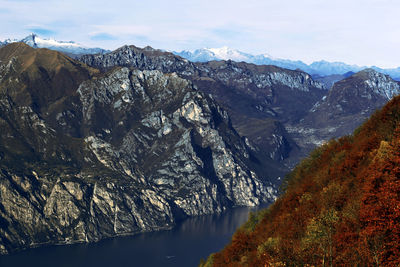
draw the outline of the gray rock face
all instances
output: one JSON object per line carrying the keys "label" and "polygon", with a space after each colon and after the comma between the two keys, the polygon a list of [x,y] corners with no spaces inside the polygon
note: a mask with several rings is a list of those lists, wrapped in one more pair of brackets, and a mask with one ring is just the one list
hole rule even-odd
{"label": "gray rock face", "polygon": [[174,224],[175,220],[170,207],[165,199],[149,188],[140,190],[133,182],[123,185],[117,183],[101,181],[87,182],[86,177],[62,176],[56,181],[49,181],[47,177],[38,176],[33,170],[31,175],[19,175],[3,170],[0,176],[0,198],[2,206],[0,214],[2,225],[0,232],[1,238],[0,253],[7,253],[21,248],[32,247],[44,244],[67,244],[77,242],[92,242],[108,237],[169,228]]}
{"label": "gray rock face", "polygon": [[[100,75],[96,74],[75,88],[65,89],[71,81],[55,85],[64,88],[66,93],[63,97],[55,99],[45,93],[56,89],[51,86],[41,89],[43,97],[39,103],[20,99],[24,97],[31,99],[25,90],[35,91],[33,86],[40,83],[33,82],[27,87],[25,82],[15,80],[15,75],[23,76],[26,70],[20,67],[23,59],[16,56],[15,73],[8,73],[8,67],[1,73],[6,81],[0,84],[0,220],[0,250],[2,254],[43,244],[64,244],[78,242],[92,242],[108,237],[170,228],[183,217],[220,212],[233,206],[253,206],[276,199],[275,181],[266,175],[268,169],[257,156],[257,152],[247,144],[232,127],[228,114],[209,97],[194,88],[190,81],[180,78],[175,73],[165,74],[159,71],[141,71],[122,67]],[[41,65],[39,74],[31,74],[32,80],[41,80],[47,65]],[[34,53],[49,53],[40,49]]]}
{"label": "gray rock face", "polygon": [[[383,74],[378,72],[373,69],[367,69],[361,72],[366,76],[365,83],[372,90],[372,94],[376,94],[381,96],[389,100],[400,93],[400,88],[399,84],[395,81],[388,75]],[[363,94],[362,97],[372,98],[371,94]],[[369,93],[367,92],[363,91],[365,93]],[[360,73],[357,75],[361,75]]]}
{"label": "gray rock face", "polygon": [[79,58],[80,61],[90,66],[102,69],[108,69],[117,66],[127,66],[137,68],[141,70],[158,70],[169,73],[175,72],[182,76],[199,77],[206,77],[217,80],[234,87],[240,87],[247,86],[251,84],[259,89],[264,88],[270,88],[276,85],[282,85],[288,87],[292,90],[298,90],[308,92],[312,88],[323,89],[324,85],[313,80],[309,74],[301,71],[293,71],[287,70],[277,67],[256,66],[251,64],[228,61],[199,63],[193,63],[171,53],[165,52],[148,47],[141,49],[134,46],[124,46],[110,53],[93,55],[85,55]]}
{"label": "gray rock face", "polygon": [[126,45],[110,53],[105,54],[87,55],[83,55],[78,59],[88,65],[101,69],[109,69],[116,66],[132,67],[143,70],[159,70],[165,73],[178,72],[187,75],[193,75],[196,71],[195,65],[187,60],[175,55],[157,50],[150,47],[146,47],[142,49],[134,46],[133,45],[129,46]]}
{"label": "gray rock face", "polygon": [[[276,176],[280,176],[294,166],[314,148],[330,139],[349,134],[376,110],[381,107],[394,96],[400,93],[399,84],[388,76],[371,69],[366,69],[357,73],[347,73],[338,77],[323,77],[327,80],[314,81],[306,72],[287,70],[273,66],[260,66],[242,62],[224,61],[216,61],[191,63],[169,53],[154,50],[150,53],[146,49],[133,48],[135,53],[129,52],[129,58],[119,50],[114,51],[106,55],[97,56],[89,55],[80,59],[85,63],[97,67],[108,67],[121,65],[121,58],[124,66],[128,65],[141,69],[158,69],[169,72],[176,72],[180,75],[192,80],[199,90],[211,95],[226,109],[231,117],[234,126],[242,136],[246,136],[250,143],[259,149],[265,156],[264,163],[271,164]],[[321,83],[327,83],[332,89],[328,91]],[[167,57],[168,67],[162,63]]]}
{"label": "gray rock face", "polygon": [[202,72],[207,73],[210,78],[216,79],[222,81],[227,84],[232,84],[239,87],[242,86],[247,86],[253,83],[258,89],[269,88],[279,85],[288,87],[292,90],[298,90],[308,92],[312,88],[324,89],[324,87],[321,83],[314,81],[309,74],[299,71],[292,71],[270,66],[271,67],[251,65],[244,63],[239,63],[229,61],[225,62],[213,62],[201,64],[197,64],[197,66]]}
{"label": "gray rock face", "polygon": [[109,69],[116,66],[128,66],[143,70],[158,70],[170,73],[175,72],[180,76],[191,80],[200,91],[209,94],[225,108],[231,117],[234,126],[242,136],[248,137],[249,141],[258,146],[264,155],[264,161],[268,161],[277,174],[280,177],[287,169],[281,163],[293,153],[297,153],[297,147],[285,129],[279,125],[288,121],[292,122],[297,121],[307,114],[308,110],[326,93],[324,86],[320,83],[313,80],[310,75],[301,71],[292,71],[273,66],[259,66],[242,62],[224,61],[214,61],[203,63],[193,63],[173,54],[150,48],[141,49],[133,46],[125,46],[110,53],[102,55],[83,55],[79,60],[91,66],[102,69]]}
{"label": "gray rock face", "polygon": [[[175,203],[178,207],[185,207],[185,198],[197,199],[203,205],[208,202],[219,208],[225,206],[216,199],[218,192],[224,191],[227,195],[227,201],[237,205],[255,205],[264,200],[265,190],[257,177],[244,163],[249,160],[250,150],[231,127],[228,115],[201,93],[193,90],[190,83],[186,80],[179,78],[174,74],[165,75],[157,71],[131,71],[125,67],[112,72],[105,78],[83,83],[78,90],[82,103],[86,103],[83,110],[84,124],[92,126],[85,140],[89,148],[106,167],[123,172],[133,177],[135,173],[143,173],[146,183],[153,184],[159,188],[165,188],[165,192],[168,196],[179,195]],[[102,110],[108,113],[125,114],[118,122],[107,129],[98,124],[92,125],[94,117],[100,115],[95,106],[101,106]],[[209,191],[215,196],[208,199],[193,194],[197,189]],[[210,183],[206,173],[213,174],[218,183]],[[120,142],[113,142],[116,135],[121,136]],[[193,215],[197,213],[196,208],[190,211],[186,214]],[[193,182],[203,176],[198,186]],[[236,186],[243,187],[244,191],[236,191]],[[228,132],[221,134],[222,127]],[[226,142],[231,138],[228,149]],[[193,192],[184,192],[186,189]]]}

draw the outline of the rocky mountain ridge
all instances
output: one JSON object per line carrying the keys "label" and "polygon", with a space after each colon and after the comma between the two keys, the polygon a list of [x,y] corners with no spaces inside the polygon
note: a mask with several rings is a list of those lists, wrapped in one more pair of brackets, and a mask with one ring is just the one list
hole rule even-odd
{"label": "rocky mountain ridge", "polygon": [[309,147],[310,150],[317,145],[320,145],[331,138],[337,138],[349,134],[361,124],[378,109],[383,106],[394,97],[400,94],[400,84],[392,79],[387,75],[378,72],[373,69],[365,69],[345,79],[335,83],[327,95],[317,102],[307,115],[296,125],[292,128],[288,127],[287,130],[295,135],[293,138],[303,147]]}
{"label": "rocky mountain ridge", "polygon": [[[325,81],[321,76],[315,80],[307,73],[300,71],[293,71],[273,66],[266,66],[230,61],[191,62],[170,53],[148,47],[143,49],[132,46],[125,46],[112,52],[102,55],[86,55],[80,58],[83,63],[102,69],[108,69],[114,66],[129,66],[141,69],[157,69],[167,72],[175,72],[179,75],[193,81],[199,90],[212,95],[220,104],[224,106],[231,116],[234,126],[242,136],[246,136],[249,141],[266,153],[274,162],[277,175],[282,175],[289,168],[294,167],[297,162],[316,146],[321,144],[331,138],[349,134],[376,109],[381,107],[394,96],[398,94],[397,83],[388,76],[380,73],[373,69],[367,69],[355,74],[350,72],[338,77],[331,77]],[[346,100],[352,108],[358,107],[355,111],[334,111],[341,105],[333,101],[339,101],[346,90],[354,97]],[[370,97],[374,94],[374,99],[363,100],[363,94]],[[330,108],[324,108],[327,98]],[[363,92],[354,96],[353,90]],[[334,82],[333,89],[326,90]],[[347,89],[341,90],[343,84]]]}
{"label": "rocky mountain ridge", "polygon": [[[267,151],[275,159],[284,159],[291,151],[295,151],[296,147],[282,126],[282,122],[297,121],[320,99],[325,95],[326,91],[321,83],[315,82],[309,74],[299,71],[293,71],[273,66],[265,66],[229,61],[215,61],[203,63],[193,63],[170,53],[165,52],[147,47],[143,49],[132,46],[125,46],[110,53],[102,55],[84,55],[79,60],[88,65],[105,70],[117,66],[128,66],[140,69],[160,70],[164,72],[175,72],[182,77],[190,79],[199,90],[212,95],[219,103],[225,107],[231,116],[234,126],[241,135],[248,137],[250,141],[258,145],[262,151]],[[287,168],[279,163],[277,169],[283,169]],[[277,171],[281,176],[283,171]],[[272,131],[275,135],[269,135]]]}
{"label": "rocky mountain ridge", "polygon": [[[204,62],[226,60],[230,60],[238,62],[243,62],[261,65],[272,65],[292,70],[299,69],[314,76],[337,76],[343,75],[349,72],[357,72],[367,68],[372,68],[379,72],[389,75],[396,80],[400,79],[400,68],[389,68],[385,69],[374,66],[369,67],[365,66],[352,65],[341,62],[330,62],[322,60],[307,64],[299,60],[295,60],[276,58],[266,53],[254,55],[224,46],[219,48],[203,48],[192,51],[185,50],[178,52],[172,51],[174,54],[193,62]],[[62,52],[72,57],[76,57],[86,54],[106,53],[111,51],[106,49],[98,48],[90,48],[72,41],[66,42],[43,38],[33,33],[22,39],[7,39],[0,42],[0,47],[13,42],[21,41],[35,48],[46,48]]]}
{"label": "rocky mountain ridge", "polygon": [[230,207],[243,205],[251,206],[276,199],[275,179],[269,173],[268,166],[263,164],[262,155],[247,144],[232,127],[228,114],[208,96],[194,88],[192,83],[173,74],[165,74],[156,70],[136,70],[124,67],[118,67],[103,73],[71,59],[57,52],[44,49],[34,49],[24,44],[14,43],[0,49],[0,123],[2,130],[0,134],[0,253],[8,253],[19,249],[48,244],[61,244],[79,242],[92,242],[109,237],[170,228],[183,217],[220,212]]}

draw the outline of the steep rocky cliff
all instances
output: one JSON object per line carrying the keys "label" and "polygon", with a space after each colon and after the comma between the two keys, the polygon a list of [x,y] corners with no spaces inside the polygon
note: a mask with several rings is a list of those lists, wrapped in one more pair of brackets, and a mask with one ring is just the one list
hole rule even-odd
{"label": "steep rocky cliff", "polygon": [[271,159],[278,176],[286,172],[288,168],[281,163],[292,154],[299,154],[298,147],[287,132],[283,124],[297,121],[305,115],[313,105],[325,95],[326,91],[321,83],[313,81],[310,75],[301,71],[294,71],[272,66],[259,66],[242,62],[224,61],[214,61],[203,63],[194,63],[173,54],[148,47],[142,49],[134,46],[125,46],[107,54],[89,55],[82,56],[79,60],[91,66],[104,70],[117,66],[128,66],[144,70],[160,70],[164,72],[175,72],[180,76],[191,80],[200,91],[210,94],[226,109],[231,117],[234,126],[242,136],[248,137],[249,141],[254,144]]}
{"label": "steep rocky cliff", "polygon": [[120,67],[101,73],[54,51],[43,49],[33,49],[23,44],[17,43],[0,48],[0,165],[0,253],[6,253],[19,249],[45,244],[98,241],[103,238],[172,227],[176,221],[184,217],[219,212],[236,205],[253,205],[274,200],[276,195],[268,165],[264,164],[262,153],[251,147],[232,127],[228,114],[208,96],[194,88],[191,82],[173,74],[164,74],[159,71],[143,71]]}

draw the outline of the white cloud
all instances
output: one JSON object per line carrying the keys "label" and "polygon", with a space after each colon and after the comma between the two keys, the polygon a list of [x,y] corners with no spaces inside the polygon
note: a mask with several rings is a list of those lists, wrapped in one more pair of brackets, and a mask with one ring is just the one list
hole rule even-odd
{"label": "white cloud", "polygon": [[93,28],[93,31],[89,32],[89,36],[96,35],[96,34],[105,32],[110,34],[123,36],[132,35],[141,35],[149,33],[151,31],[151,27],[144,25],[92,25],[89,27]]}
{"label": "white cloud", "polygon": [[[93,0],[83,1],[22,0],[16,1],[0,0],[2,10],[0,18],[0,38],[22,37],[28,33],[29,25],[40,25],[40,28],[53,31],[56,38],[64,40],[74,40],[81,43],[113,49],[124,44],[147,45],[170,50],[193,49],[206,46],[211,47],[227,45],[250,53],[268,53],[276,57],[298,59],[308,62],[322,59],[367,65],[378,65],[384,67],[400,66],[400,56],[397,52],[400,42],[399,34],[400,24],[398,17],[400,6],[396,0],[338,0],[332,1],[310,0],[271,0],[267,1],[251,0],[244,1],[224,0],[195,0],[189,1],[165,0],[149,1]],[[119,38],[92,38],[99,35],[106,36],[114,36]]]}

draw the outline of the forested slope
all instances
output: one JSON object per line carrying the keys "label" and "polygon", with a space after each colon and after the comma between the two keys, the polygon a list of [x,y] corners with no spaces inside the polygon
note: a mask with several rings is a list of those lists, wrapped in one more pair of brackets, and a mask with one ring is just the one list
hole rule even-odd
{"label": "forested slope", "polygon": [[221,251],[210,256],[204,266],[399,266],[400,262],[400,97],[396,97],[355,131],[353,135],[330,141],[311,153],[309,157],[301,162],[287,178],[282,196],[268,209],[250,216],[249,221],[235,233],[230,244]]}

